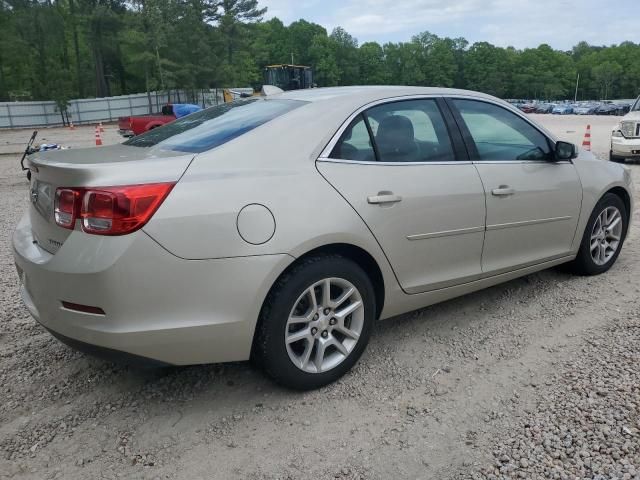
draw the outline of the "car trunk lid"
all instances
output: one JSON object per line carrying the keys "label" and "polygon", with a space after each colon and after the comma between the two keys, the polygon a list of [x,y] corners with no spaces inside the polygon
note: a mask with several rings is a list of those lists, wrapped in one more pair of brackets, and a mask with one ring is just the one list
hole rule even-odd
{"label": "car trunk lid", "polygon": [[63,244],[72,231],[56,224],[54,216],[55,191],[60,187],[101,187],[168,182],[175,182],[181,177],[193,158],[195,154],[164,150],[157,148],[144,148],[121,145],[99,148],[41,152],[28,157],[28,164],[31,174],[29,195],[30,203],[29,213],[35,242],[54,255]]}

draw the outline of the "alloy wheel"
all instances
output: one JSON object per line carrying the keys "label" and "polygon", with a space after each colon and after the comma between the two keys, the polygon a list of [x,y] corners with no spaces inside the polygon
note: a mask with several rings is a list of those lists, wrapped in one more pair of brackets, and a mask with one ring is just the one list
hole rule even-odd
{"label": "alloy wheel", "polygon": [[595,264],[601,266],[609,262],[619,248],[622,235],[622,216],[617,207],[609,206],[604,209],[598,216],[595,222],[591,233],[590,242],[590,249],[591,257]]}
{"label": "alloy wheel", "polygon": [[354,285],[345,279],[332,277],[323,279],[308,287],[297,299],[287,321],[285,332],[285,344],[290,360],[300,369],[308,373],[321,373],[332,369],[344,361],[357,345],[364,326],[364,304],[360,293]]}

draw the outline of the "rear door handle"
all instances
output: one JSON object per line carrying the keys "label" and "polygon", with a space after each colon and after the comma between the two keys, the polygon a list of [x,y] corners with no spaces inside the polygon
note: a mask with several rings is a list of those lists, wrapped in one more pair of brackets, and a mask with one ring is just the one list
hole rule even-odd
{"label": "rear door handle", "polygon": [[370,204],[385,204],[396,203],[402,201],[402,197],[400,195],[396,195],[390,192],[379,192],[378,195],[371,196],[367,197],[367,202]]}
{"label": "rear door handle", "polygon": [[492,190],[492,195],[497,196],[507,196],[512,195],[516,192],[515,191],[514,189],[506,185],[501,185],[500,187]]}

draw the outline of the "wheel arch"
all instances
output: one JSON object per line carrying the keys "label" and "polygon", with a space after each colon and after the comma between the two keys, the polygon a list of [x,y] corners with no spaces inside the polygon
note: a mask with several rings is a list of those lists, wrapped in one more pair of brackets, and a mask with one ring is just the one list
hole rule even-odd
{"label": "wheel arch", "polygon": [[325,245],[312,249],[297,259],[290,267],[298,261],[311,256],[322,254],[337,254],[343,256],[352,260],[360,266],[370,278],[374,288],[376,304],[376,318],[378,318],[384,306],[385,294],[385,289],[384,278],[380,267],[374,257],[361,247],[346,243],[335,243]]}
{"label": "wheel arch", "polygon": [[[340,255],[353,261],[361,267],[369,277],[372,283],[374,289],[376,306],[376,313],[375,318],[378,319],[384,307],[385,295],[385,290],[384,277],[381,269],[377,262],[371,254],[361,247],[347,243],[332,243],[316,247],[299,256],[284,269],[273,282],[267,294],[263,300],[259,316],[254,329],[252,344],[255,344],[257,334],[260,330],[260,324],[262,317],[262,311],[271,293],[281,278],[302,261],[310,257],[326,254],[335,254]],[[252,346],[252,353],[254,349]]]}
{"label": "wheel arch", "polygon": [[606,191],[603,196],[610,193],[619,197],[622,201],[625,207],[627,215],[627,224],[626,226],[627,230],[625,230],[624,235],[626,236],[629,226],[631,222],[631,218],[633,214],[632,210],[631,197],[628,191],[624,188],[620,186],[616,186]]}
{"label": "wheel arch", "polygon": [[628,215],[631,215],[631,199],[629,194],[626,189],[620,186],[617,186],[610,189],[604,194],[611,193],[621,198],[625,206]]}

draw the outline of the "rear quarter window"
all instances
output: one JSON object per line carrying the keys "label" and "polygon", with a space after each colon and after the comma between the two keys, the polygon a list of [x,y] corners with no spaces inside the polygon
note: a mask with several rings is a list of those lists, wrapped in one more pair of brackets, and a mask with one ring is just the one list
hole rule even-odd
{"label": "rear quarter window", "polygon": [[131,146],[144,147],[156,146],[165,150],[171,150],[195,153],[207,151],[226,143],[272,120],[308,103],[295,100],[250,98],[216,106],[194,113],[130,139],[123,144]]}

